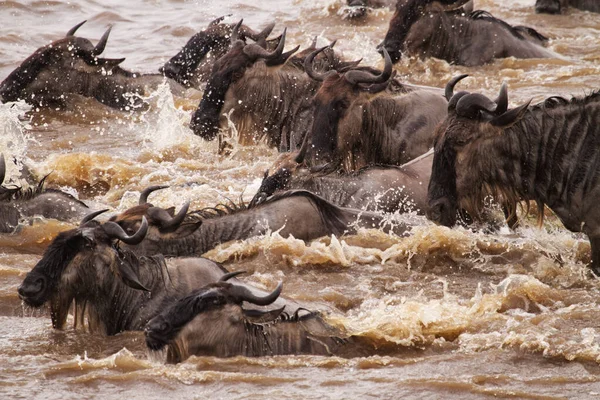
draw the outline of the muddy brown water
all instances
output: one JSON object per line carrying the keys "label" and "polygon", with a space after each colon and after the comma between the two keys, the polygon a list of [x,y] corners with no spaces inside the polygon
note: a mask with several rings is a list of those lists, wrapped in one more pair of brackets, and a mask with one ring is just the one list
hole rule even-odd
{"label": "muddy brown water", "polygon": [[[249,269],[248,282],[269,289],[283,279],[285,296],[331,307],[328,320],[378,345],[377,355],[354,358],[295,356],[221,359],[196,356],[178,365],[165,365],[147,356],[141,332],[130,332],[109,338],[70,328],[54,331],[44,310],[23,309],[15,290],[54,236],[73,225],[50,220],[38,220],[15,235],[0,235],[0,396],[4,398],[207,398],[522,398],[531,399],[594,398],[600,395],[600,283],[588,274],[589,244],[585,237],[567,232],[551,218],[541,230],[528,220],[516,233],[505,228],[493,234],[438,227],[414,215],[418,225],[409,238],[397,238],[372,229],[350,237],[317,239],[309,244],[276,234],[223,245],[205,254],[232,269]],[[187,122],[202,93],[193,90],[175,99],[165,87],[150,95],[151,109],[143,113],[116,112],[91,101],[77,100],[78,111],[30,110],[25,105],[0,105],[0,151],[21,164],[9,163],[8,179],[19,182],[24,163],[38,177],[52,171],[48,183],[68,190],[94,206],[120,211],[136,203],[140,190],[151,184],[170,184],[172,189],[153,194],[154,204],[179,207],[189,199],[194,207],[208,206],[229,199],[249,198],[258,187],[262,173],[278,155],[266,146],[234,147],[232,155],[218,157],[216,144],[204,142],[190,133]],[[62,36],[73,25],[87,18],[79,34],[97,41],[108,24],[115,25],[105,53],[109,57],[127,57],[125,68],[153,73],[194,34],[216,16],[232,13],[256,28],[275,20],[278,30],[288,27],[289,45],[306,45],[315,34],[323,44],[334,39],[347,58],[363,58],[365,64],[381,65],[374,48],[384,37],[391,11],[373,11],[365,21],[353,23],[344,20],[342,0],[186,1],[74,1],[0,1],[0,80],[35,49]],[[508,82],[511,105],[552,95],[581,95],[600,88],[600,15],[574,11],[562,16],[535,15],[532,0],[485,0],[475,4],[512,23],[532,25],[551,38],[550,46],[561,58],[541,61],[506,59],[478,68],[457,67],[440,60],[403,60],[396,66],[399,76],[412,83],[441,86],[460,72],[472,75],[460,87],[494,96],[504,80]]]}

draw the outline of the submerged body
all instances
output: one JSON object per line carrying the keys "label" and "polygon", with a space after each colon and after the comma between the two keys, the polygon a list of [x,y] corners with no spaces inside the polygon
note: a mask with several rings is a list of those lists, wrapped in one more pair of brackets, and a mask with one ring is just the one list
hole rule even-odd
{"label": "submerged body", "polygon": [[[145,240],[134,247],[136,253],[145,255],[162,254],[169,256],[179,256],[200,255],[222,243],[234,240],[240,240],[264,234],[270,231],[276,231],[283,237],[291,236],[306,241],[329,235],[341,235],[355,232],[360,228],[380,228],[385,221],[385,216],[381,214],[357,209],[343,208],[334,205],[316,195],[306,191],[296,190],[278,194],[257,206],[231,211],[214,209],[190,214],[181,225],[168,231],[160,231],[160,224],[156,225],[151,222],[151,228]],[[138,207],[125,212],[112,219],[127,231],[135,231],[140,224],[141,218],[149,212],[149,207]],[[406,226],[382,227],[400,234],[405,232]]]}
{"label": "submerged body", "polygon": [[588,11],[598,13],[600,12],[600,3],[596,0],[536,0],[535,9],[537,13],[559,14],[566,11],[570,7],[576,8],[584,11]]}
{"label": "submerged body", "polygon": [[[489,63],[498,58],[514,57],[519,58],[555,58],[559,56],[542,46],[548,39],[530,27],[514,27],[503,21],[493,17],[489,13],[478,10],[466,15],[461,11],[447,11],[430,0],[407,0],[398,2],[397,7],[384,40],[380,46],[388,51],[394,62],[398,61],[402,55],[439,58],[454,64],[469,66],[476,66]],[[449,1],[458,7],[462,1]]]}
{"label": "submerged body", "polygon": [[279,168],[275,173],[264,178],[258,191],[252,202],[257,203],[281,190],[300,189],[310,191],[339,206],[373,211],[394,212],[415,212],[419,214],[424,214],[427,208],[427,191],[433,158],[433,153],[429,152],[402,166],[373,166],[348,174],[337,172],[323,173],[315,172],[296,166],[292,167],[288,166]]}

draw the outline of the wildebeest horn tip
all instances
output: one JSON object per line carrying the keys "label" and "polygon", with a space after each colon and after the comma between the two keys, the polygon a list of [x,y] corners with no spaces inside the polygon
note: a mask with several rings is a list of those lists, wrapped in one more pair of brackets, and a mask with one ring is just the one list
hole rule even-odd
{"label": "wildebeest horn tip", "polygon": [[80,227],[81,226],[88,222],[92,220],[99,215],[107,211],[109,211],[109,209],[101,209],[103,210],[96,211],[89,214],[84,217],[80,223]]}
{"label": "wildebeest horn tip", "polygon": [[86,20],[83,21],[74,26],[66,33],[66,37],[68,37],[73,36],[78,29],[85,23],[88,21]]}
{"label": "wildebeest horn tip", "polygon": [[243,270],[239,270],[241,271],[236,271],[227,273],[222,276],[219,280],[219,281],[223,282],[228,280],[232,278],[242,274],[247,273],[247,271]]}

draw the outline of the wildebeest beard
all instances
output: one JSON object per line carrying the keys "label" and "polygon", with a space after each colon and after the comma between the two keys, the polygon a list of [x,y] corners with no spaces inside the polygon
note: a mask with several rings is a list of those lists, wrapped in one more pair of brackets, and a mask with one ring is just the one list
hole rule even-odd
{"label": "wildebeest beard", "polygon": [[337,136],[339,122],[342,116],[342,112],[334,107],[333,102],[329,102],[325,105],[317,106],[314,113],[313,128],[310,139],[311,146],[307,149],[307,161],[311,166],[316,167],[330,163],[335,164],[341,162],[341,159],[335,155],[338,137]]}

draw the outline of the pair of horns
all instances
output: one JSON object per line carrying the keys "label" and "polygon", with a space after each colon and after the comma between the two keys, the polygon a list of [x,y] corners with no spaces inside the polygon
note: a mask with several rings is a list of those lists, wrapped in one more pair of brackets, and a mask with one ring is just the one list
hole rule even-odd
{"label": "pair of horns", "polygon": [[[268,305],[273,303],[278,298],[282,291],[283,283],[280,281],[274,291],[267,295],[263,297],[257,296],[244,286],[232,285],[229,291],[231,295],[232,295],[240,301],[246,301],[258,305]],[[239,275],[246,273],[246,271],[237,271],[224,274],[219,280],[221,283],[228,280]]]}
{"label": "pair of horns", "polygon": [[[145,216],[142,218],[142,222],[137,232],[132,235],[128,235],[121,226],[114,222],[110,221],[105,222],[102,227],[106,234],[111,238],[118,239],[127,244],[136,245],[140,243],[145,237],[148,231],[148,222]],[[86,215],[81,221],[80,226],[82,226],[91,221],[99,215],[109,210],[107,209],[103,209]]]}
{"label": "pair of horns", "polygon": [[[184,220],[189,209],[190,202],[186,202],[177,214],[173,217],[165,210],[159,207],[150,207],[147,212],[152,221],[156,221],[158,223],[160,231],[164,232],[168,232],[179,227]],[[148,196],[155,191],[164,189],[170,187],[165,185],[158,185],[154,186],[151,186],[145,189],[141,192],[138,204],[141,205],[148,203]]]}
{"label": "pair of horns", "polygon": [[[387,83],[392,76],[393,72],[393,65],[388,52],[384,48],[383,53],[385,62],[384,69],[379,76],[366,71],[351,69],[344,73],[344,79],[353,85],[366,84],[364,85],[375,84],[382,84]],[[314,58],[320,53],[326,49],[331,47],[335,44],[335,40],[331,45],[320,48],[314,51],[305,59],[304,66],[307,73],[311,78],[322,82],[331,74],[335,73],[333,70],[326,73],[318,73],[314,70],[313,65]]]}
{"label": "pair of horns", "polygon": [[[105,32],[97,44],[91,52],[91,56],[95,57],[103,53],[105,49],[110,32],[111,32],[112,26],[111,25]],[[78,24],[73,27],[67,32],[66,37],[72,37],[75,33],[83,24],[87,22],[87,19]]]}
{"label": "pair of horns", "polygon": [[246,45],[243,49],[244,54],[254,61],[258,59],[263,59],[267,61],[274,61],[283,58],[287,59],[293,53],[298,50],[298,47],[289,52],[283,53],[285,42],[287,28],[284,28],[281,38],[276,48],[271,53],[259,45],[257,44],[250,44]]}
{"label": "pair of horns", "polygon": [[508,110],[508,94],[506,81],[502,85],[498,97],[493,101],[480,93],[469,93],[465,91],[454,94],[454,88],[457,83],[468,76],[467,73],[456,77],[449,81],[445,89],[445,96],[449,103],[449,109],[455,109],[457,114],[469,118],[475,118],[482,110],[495,116],[499,116]]}
{"label": "pair of horns", "polygon": [[509,126],[522,118],[531,103],[531,99],[521,106],[508,110],[508,94],[506,81],[502,85],[498,97],[493,101],[481,94],[462,91],[454,94],[454,85],[468,75],[461,75],[452,79],[447,85],[445,89],[445,97],[449,100],[448,107],[449,111],[455,110],[456,114],[466,118],[475,119],[479,117],[482,111],[486,114],[485,118],[490,124],[500,127],[505,127]]}

